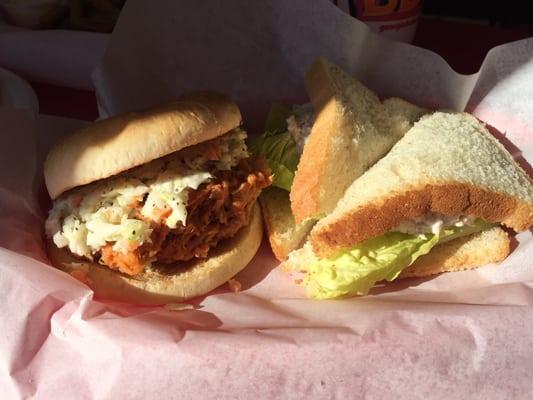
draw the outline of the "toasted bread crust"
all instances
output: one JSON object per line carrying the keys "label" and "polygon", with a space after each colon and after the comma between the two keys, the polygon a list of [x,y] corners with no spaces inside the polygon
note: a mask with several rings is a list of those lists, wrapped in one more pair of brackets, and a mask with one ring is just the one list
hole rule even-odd
{"label": "toasted bread crust", "polygon": [[312,65],[305,76],[305,85],[315,111],[315,120],[296,171],[290,195],[292,209],[297,224],[309,218],[320,218],[330,213],[353,181],[359,177],[372,165],[386,154],[391,148],[427,110],[419,107],[399,98],[390,98],[381,103],[377,95],[338,67],[319,57]]}
{"label": "toasted bread crust", "polygon": [[424,215],[430,212],[439,213],[447,215],[466,215],[478,217],[490,222],[500,223],[518,231],[528,229],[533,223],[533,204],[524,202],[503,193],[497,193],[466,184],[446,183],[407,189],[400,194],[390,197],[380,202],[362,207],[344,215],[342,219],[332,222],[322,229],[315,229],[311,234],[311,242],[315,253],[323,258],[334,254],[339,250],[361,242],[368,238],[383,235],[401,223]]}
{"label": "toasted bread crust", "polygon": [[[307,143],[302,154],[294,179],[290,194],[290,200],[296,223],[300,223],[310,216],[315,216],[320,213],[323,207],[321,201],[323,194],[321,191],[325,184],[326,174],[326,169],[319,166],[324,166],[330,159],[333,153],[333,139],[338,135],[341,120],[338,116],[340,116],[339,103],[335,101],[331,101],[323,106],[313,126]],[[319,109],[318,104],[314,104],[315,109]]]}
{"label": "toasted bread crust", "polygon": [[50,195],[53,200],[69,189],[109,177],[190,146],[222,135],[239,126],[241,122],[241,115],[237,105],[224,95],[212,92],[199,92],[189,94],[178,99],[146,111],[126,114],[99,121],[84,128],[56,144],[48,154],[44,167],[45,182]]}
{"label": "toasted bread crust", "polygon": [[317,218],[332,211],[337,203],[351,183],[387,152],[400,137],[395,135],[390,126],[391,119],[387,109],[382,105],[378,97],[361,83],[336,66],[319,57],[305,75],[305,85],[315,111],[315,120],[298,166],[290,193],[291,205],[297,224],[309,218]]}

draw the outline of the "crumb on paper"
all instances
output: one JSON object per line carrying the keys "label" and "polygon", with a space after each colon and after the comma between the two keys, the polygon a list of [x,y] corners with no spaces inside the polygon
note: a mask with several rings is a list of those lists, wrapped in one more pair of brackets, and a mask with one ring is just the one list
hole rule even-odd
{"label": "crumb on paper", "polygon": [[232,292],[237,293],[241,290],[242,286],[240,282],[233,278],[229,280],[228,283],[229,288]]}
{"label": "crumb on paper", "polygon": [[195,308],[192,304],[184,303],[168,303],[163,306],[165,310],[172,311],[176,311],[191,310]]}
{"label": "crumb on paper", "polygon": [[67,268],[75,270],[74,269],[82,270],[86,272],[88,272],[89,266],[87,263],[81,262],[63,262],[62,265]]}
{"label": "crumb on paper", "polygon": [[82,269],[75,269],[71,271],[70,270],[69,274],[76,279],[81,282],[88,286],[89,286],[93,283],[92,281],[88,276],[86,271]]}

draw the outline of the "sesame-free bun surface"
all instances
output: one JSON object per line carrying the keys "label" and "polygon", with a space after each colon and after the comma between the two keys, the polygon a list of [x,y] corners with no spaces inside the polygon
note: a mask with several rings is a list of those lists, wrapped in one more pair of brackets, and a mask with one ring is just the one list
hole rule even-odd
{"label": "sesame-free bun surface", "polygon": [[262,225],[260,207],[255,203],[249,224],[241,229],[233,238],[226,240],[210,251],[208,258],[191,262],[180,262],[173,265],[160,268],[157,264],[149,268],[143,273],[134,277],[124,275],[109,268],[93,262],[82,260],[71,255],[68,250],[57,248],[51,241],[47,240],[47,249],[50,260],[54,266],[68,273],[78,270],[84,271],[91,287],[99,298],[126,302],[143,305],[166,304],[193,298],[207,293],[228,281],[245,267],[251,260],[259,248],[262,238]]}
{"label": "sesame-free bun surface", "polygon": [[222,135],[239,126],[241,122],[241,115],[237,105],[224,95],[212,92],[198,92],[183,96],[176,100],[142,112],[134,112],[99,121],[90,125],[59,142],[49,152],[44,165],[44,173],[46,185],[51,198],[55,199],[69,189],[109,177],[190,146]]}

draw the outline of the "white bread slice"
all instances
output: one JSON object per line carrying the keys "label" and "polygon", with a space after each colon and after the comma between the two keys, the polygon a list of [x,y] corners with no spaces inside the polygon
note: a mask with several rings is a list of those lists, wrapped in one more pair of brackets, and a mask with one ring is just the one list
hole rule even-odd
{"label": "white bread slice", "polygon": [[425,114],[429,113],[429,110],[422,108],[407,101],[401,98],[394,97],[385,99],[382,103],[386,110],[390,119],[389,122],[390,129],[392,134],[399,139],[405,135],[405,134],[413,125],[417,121]]}
{"label": "white bread slice", "polygon": [[[510,250],[510,240],[504,230],[498,227],[490,229],[447,242],[437,246],[426,255],[419,258],[409,267],[400,274],[399,278],[418,277],[424,277],[446,272],[457,271],[476,268],[483,265],[499,262],[506,258]],[[307,265],[314,262],[316,258],[308,242],[303,248],[292,253],[283,265],[285,269],[292,271],[305,271]]]}
{"label": "white bread slice", "polygon": [[[385,154],[403,134],[409,126],[401,121],[393,121],[389,112],[403,107],[393,100],[388,107],[384,106],[375,94],[358,81],[324,59],[320,57],[311,67],[305,76],[305,85],[315,111],[315,121],[301,157],[290,194],[291,206],[297,223],[309,218],[317,218],[331,212],[350,184]],[[425,110],[418,109],[421,115]],[[416,114],[411,108],[411,115]]]}
{"label": "white bread slice", "polygon": [[264,190],[261,194],[259,198],[271,247],[276,258],[281,261],[285,260],[290,252],[300,247],[310,231],[315,221],[308,220],[296,225],[290,206],[289,193],[281,188],[271,187]]}
{"label": "white bread slice", "polygon": [[449,113],[437,112],[422,118],[394,147],[389,153],[352,184],[333,212],[317,224],[312,230],[310,240],[314,250],[320,257],[326,257],[335,253],[340,249],[351,246],[371,237],[382,235],[405,221],[433,212],[448,215],[466,215],[478,217],[490,222],[503,224],[517,231],[522,231],[533,225],[533,185],[531,180],[499,142],[489,133],[484,125],[474,117],[465,113]]}

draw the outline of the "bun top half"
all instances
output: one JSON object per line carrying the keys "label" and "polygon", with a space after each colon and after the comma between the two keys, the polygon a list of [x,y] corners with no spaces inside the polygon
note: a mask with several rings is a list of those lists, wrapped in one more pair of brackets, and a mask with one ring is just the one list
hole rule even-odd
{"label": "bun top half", "polygon": [[113,176],[185,148],[223,135],[241,124],[241,114],[236,104],[224,95],[213,92],[196,92],[181,97],[176,100],[142,112],[134,112],[99,121],[67,137],[55,145],[48,154],[44,166],[44,174],[46,186],[51,198],[55,199],[70,189]]}

